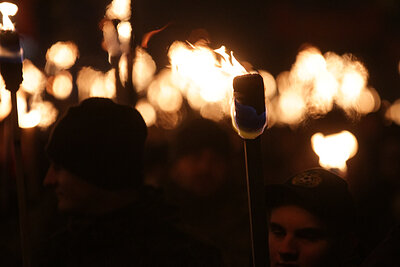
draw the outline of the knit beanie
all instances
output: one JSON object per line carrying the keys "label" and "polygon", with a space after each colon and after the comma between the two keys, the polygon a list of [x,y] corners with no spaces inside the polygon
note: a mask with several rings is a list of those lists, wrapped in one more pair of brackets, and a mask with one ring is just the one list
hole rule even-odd
{"label": "knit beanie", "polygon": [[146,124],[138,111],[130,106],[116,104],[112,100],[104,98],[90,98],[81,102],[78,106],[70,107],[66,113],[59,121],[52,130],[46,149],[47,154],[50,160],[88,182],[108,190],[117,190],[129,187],[140,187],[143,183],[143,153],[147,130]]}

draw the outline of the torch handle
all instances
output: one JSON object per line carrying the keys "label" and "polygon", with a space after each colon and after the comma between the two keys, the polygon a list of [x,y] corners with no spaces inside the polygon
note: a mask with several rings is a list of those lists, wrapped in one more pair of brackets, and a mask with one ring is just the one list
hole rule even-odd
{"label": "torch handle", "polygon": [[26,188],[23,170],[22,157],[21,138],[21,134],[18,122],[17,101],[16,91],[11,91],[11,100],[12,104],[11,117],[13,132],[13,138],[15,161],[15,166],[16,178],[17,192],[19,212],[20,236],[22,253],[23,267],[30,267],[30,253],[29,234],[29,230],[26,200]]}
{"label": "torch handle", "polygon": [[262,166],[262,161],[260,136],[254,139],[245,139],[244,144],[245,153],[246,175],[250,225],[250,230],[252,250],[253,267],[264,267],[269,266],[268,256],[267,235],[267,224],[266,211],[264,182]]}

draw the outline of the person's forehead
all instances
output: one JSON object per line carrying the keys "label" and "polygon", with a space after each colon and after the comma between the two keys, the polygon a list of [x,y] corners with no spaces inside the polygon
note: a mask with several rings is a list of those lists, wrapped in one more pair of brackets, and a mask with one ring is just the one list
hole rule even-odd
{"label": "person's forehead", "polygon": [[300,206],[292,205],[286,205],[273,208],[269,217],[269,223],[273,223],[289,228],[293,229],[320,228],[324,228],[323,222],[315,215]]}

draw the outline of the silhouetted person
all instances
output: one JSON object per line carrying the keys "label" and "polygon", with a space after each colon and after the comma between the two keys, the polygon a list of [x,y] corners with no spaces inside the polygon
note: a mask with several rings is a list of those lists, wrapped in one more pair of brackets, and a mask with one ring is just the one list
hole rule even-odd
{"label": "silhouetted person", "polygon": [[226,129],[214,121],[199,118],[188,121],[179,128],[173,138],[171,149],[171,160],[169,176],[164,178],[163,188],[170,203],[177,207],[179,219],[177,226],[184,231],[207,243],[220,249],[225,263],[229,266],[244,266],[248,265],[249,243],[247,205],[243,165],[235,161],[233,145],[230,135],[231,129]]}
{"label": "silhouetted person", "polygon": [[47,146],[47,153],[52,163],[44,180],[44,185],[53,187],[58,199],[58,210],[68,215],[69,219],[67,227],[48,240],[47,244],[42,246],[36,257],[37,266],[220,266],[219,255],[215,250],[207,247],[176,230],[168,222],[168,210],[157,193],[143,184],[142,165],[142,158],[147,131],[146,125],[138,111],[128,106],[116,104],[109,99],[93,98],[84,101],[79,105],[70,109],[54,128]]}
{"label": "silhouetted person", "polygon": [[280,185],[268,185],[266,192],[268,212],[269,248],[271,267],[282,266],[297,266],[301,267],[354,266],[359,259],[355,258],[356,239],[354,234],[355,218],[355,208],[352,196],[348,190],[347,183],[340,177],[324,169],[316,168],[299,173]]}

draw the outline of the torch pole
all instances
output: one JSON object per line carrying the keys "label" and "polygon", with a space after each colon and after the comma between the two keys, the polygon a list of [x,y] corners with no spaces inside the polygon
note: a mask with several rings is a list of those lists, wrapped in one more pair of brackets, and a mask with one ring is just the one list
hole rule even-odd
{"label": "torch pole", "polygon": [[250,233],[252,248],[253,267],[264,267],[268,266],[266,254],[268,253],[267,244],[267,223],[264,192],[264,186],[262,164],[262,158],[260,136],[254,139],[245,139],[244,142],[245,160],[248,201],[250,228]]}
{"label": "torch pole", "polygon": [[269,266],[267,243],[267,225],[265,195],[261,147],[261,136],[267,124],[263,78],[258,74],[246,74],[248,75],[236,76],[233,81],[235,108],[234,116],[232,116],[232,122],[239,135],[244,139],[244,145],[247,187],[249,213],[250,233],[252,253],[252,263],[253,267],[264,267]]}
{"label": "torch pole", "polygon": [[20,45],[18,32],[10,30],[0,30],[0,71],[6,86],[6,89],[10,91],[12,108],[11,111],[12,135],[14,147],[15,170],[17,190],[19,214],[21,248],[23,267],[30,267],[30,255],[29,232],[26,199],[26,188],[23,169],[22,159],[21,136],[20,128],[18,123],[17,92],[23,79],[22,74],[22,50]]}
{"label": "torch pole", "polygon": [[30,267],[30,255],[29,232],[29,228],[27,210],[26,203],[26,187],[23,170],[22,156],[21,137],[21,132],[18,123],[17,101],[16,90],[12,90],[11,93],[12,108],[11,112],[11,117],[13,132],[14,155],[15,161],[15,168],[17,191],[18,201],[19,215],[20,235],[22,254],[23,267]]}

